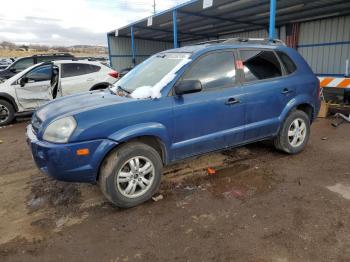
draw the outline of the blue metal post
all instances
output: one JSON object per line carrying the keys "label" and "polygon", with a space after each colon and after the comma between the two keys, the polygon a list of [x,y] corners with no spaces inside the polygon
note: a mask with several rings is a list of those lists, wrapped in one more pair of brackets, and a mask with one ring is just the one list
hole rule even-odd
{"label": "blue metal post", "polygon": [[135,47],[134,32],[134,28],[135,27],[131,26],[131,39],[132,55],[132,62],[135,67],[136,64],[136,54]]}
{"label": "blue metal post", "polygon": [[276,9],[276,0],[270,0],[270,14],[269,31],[269,38],[270,40],[275,39],[275,27]]}
{"label": "blue metal post", "polygon": [[108,51],[109,58],[110,64],[111,67],[113,68],[111,52],[111,47],[110,38],[107,32],[107,37]]}
{"label": "blue metal post", "polygon": [[173,34],[174,48],[177,48],[178,47],[177,32],[177,12],[175,8],[173,11]]}

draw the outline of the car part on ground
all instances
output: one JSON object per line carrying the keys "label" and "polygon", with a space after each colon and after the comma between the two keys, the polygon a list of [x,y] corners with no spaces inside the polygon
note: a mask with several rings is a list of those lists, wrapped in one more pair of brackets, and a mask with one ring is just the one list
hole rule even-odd
{"label": "car part on ground", "polygon": [[341,113],[337,113],[334,115],[337,120],[340,118],[340,121],[339,121],[332,123],[332,126],[337,127],[343,123],[345,122],[350,123],[350,114],[349,117],[348,117]]}

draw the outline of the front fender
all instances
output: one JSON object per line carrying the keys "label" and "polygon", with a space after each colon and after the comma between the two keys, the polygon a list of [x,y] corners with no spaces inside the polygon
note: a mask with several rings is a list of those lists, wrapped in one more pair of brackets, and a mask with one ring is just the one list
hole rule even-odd
{"label": "front fender", "polygon": [[150,136],[158,138],[163,144],[165,147],[166,153],[168,157],[169,155],[169,149],[171,144],[171,140],[167,130],[165,126],[162,124],[155,122],[148,122],[150,123],[145,123],[133,125],[134,126],[129,126],[114,133],[107,137],[110,139],[115,141],[119,143],[128,141],[134,138],[145,136]]}

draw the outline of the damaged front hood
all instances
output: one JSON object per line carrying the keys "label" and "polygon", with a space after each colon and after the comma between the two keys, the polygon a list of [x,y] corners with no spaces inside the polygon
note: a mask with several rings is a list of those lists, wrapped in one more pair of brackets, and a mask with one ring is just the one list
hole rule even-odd
{"label": "damaged front hood", "polygon": [[85,111],[97,108],[104,107],[116,104],[128,102],[135,100],[125,97],[121,97],[111,93],[108,89],[104,91],[97,91],[82,93],[57,99],[52,101],[44,106],[40,108],[36,111],[36,116],[43,122],[50,122],[55,119],[67,116],[71,116],[79,113]]}

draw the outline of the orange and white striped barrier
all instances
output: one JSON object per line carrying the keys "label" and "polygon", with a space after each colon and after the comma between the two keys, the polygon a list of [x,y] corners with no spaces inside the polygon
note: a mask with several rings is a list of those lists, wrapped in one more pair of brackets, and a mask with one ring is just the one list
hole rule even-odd
{"label": "orange and white striped barrier", "polygon": [[342,88],[350,88],[350,78],[346,78],[342,77],[339,78],[335,77],[318,77],[319,79],[321,88],[325,87]]}

